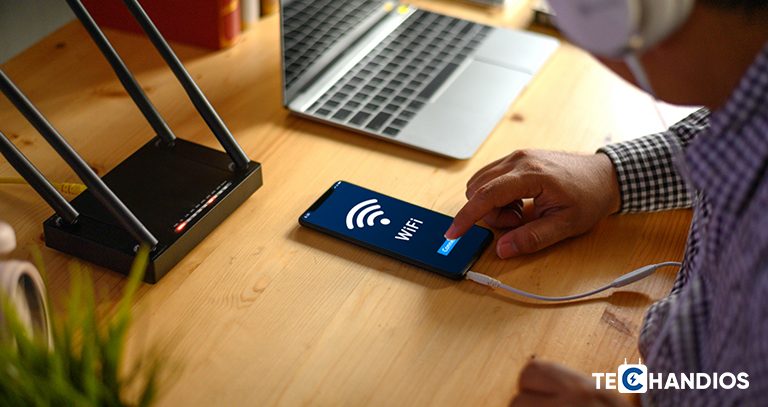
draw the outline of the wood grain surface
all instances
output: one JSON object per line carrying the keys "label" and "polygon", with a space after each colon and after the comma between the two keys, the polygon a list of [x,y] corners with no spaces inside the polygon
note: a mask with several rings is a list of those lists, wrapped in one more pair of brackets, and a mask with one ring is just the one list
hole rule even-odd
{"label": "wood grain surface", "polygon": [[[345,180],[451,215],[464,203],[465,180],[487,163],[520,148],[543,148],[591,153],[604,143],[640,136],[662,128],[651,101],[571,45],[564,44],[510,110],[473,159],[462,162],[443,158],[292,116],[281,105],[278,17],[270,16],[248,31],[232,49],[214,54],[182,46],[173,46],[251,158],[264,164],[265,185],[159,283],[141,287],[130,344],[132,354],[158,343],[179,372],[162,395],[161,405],[476,405],[503,406],[514,396],[519,369],[533,356],[566,364],[585,373],[613,370],[625,358],[637,358],[636,339],[645,309],[669,291],[675,274],[667,269],[646,280],[616,292],[569,304],[549,305],[527,302],[466,282],[454,282],[298,226],[297,218],[334,180]],[[2,66],[100,175],[105,173],[152,137],[151,131],[83,30],[73,22]],[[474,268],[523,289],[557,296],[600,286],[629,270],[653,262],[680,259],[690,218],[687,210],[667,213],[610,217],[585,236],[566,241],[537,254],[502,262],[489,249]],[[107,32],[156,105],[180,137],[221,149],[145,37],[111,31]],[[26,186],[0,186],[0,217],[17,229],[20,245],[12,257],[29,258],[29,245],[43,246],[41,222],[53,212]],[[54,181],[76,181],[74,175],[4,98],[0,98],[0,128]],[[525,24],[522,2],[494,11],[445,1],[416,2],[476,20],[515,27]],[[43,247],[53,298],[60,302],[68,290],[71,258]],[[102,310],[112,309],[126,280],[115,273],[92,266]],[[16,175],[6,161],[0,161],[0,176]],[[136,179],[136,188],[153,181]],[[678,117],[682,110],[670,110],[670,117]]]}

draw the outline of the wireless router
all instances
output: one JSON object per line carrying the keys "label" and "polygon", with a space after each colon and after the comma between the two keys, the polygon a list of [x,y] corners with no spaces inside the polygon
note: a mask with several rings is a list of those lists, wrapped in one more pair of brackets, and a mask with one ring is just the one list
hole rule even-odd
{"label": "wireless router", "polygon": [[192,102],[226,152],[222,152],[177,138],[149,100],[105,35],[79,0],[67,0],[68,4],[112,67],[124,87],[157,135],[102,178],[97,175],[8,77],[0,69],[0,89],[82,180],[88,189],[69,203],[0,131],[0,151],[19,173],[54,210],[55,214],[44,222],[45,241],[47,246],[124,274],[129,271],[136,251],[141,244],[153,248],[144,281],[155,283],[258,189],[262,184],[261,165],[249,159],[145,12],[136,0],[123,0],[127,7],[181,84]]}

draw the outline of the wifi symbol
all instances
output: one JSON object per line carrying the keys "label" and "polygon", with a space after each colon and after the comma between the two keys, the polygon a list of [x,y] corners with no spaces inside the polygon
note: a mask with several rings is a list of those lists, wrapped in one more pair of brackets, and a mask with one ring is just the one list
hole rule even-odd
{"label": "wifi symbol", "polygon": [[[361,202],[356,205],[347,213],[346,220],[346,225],[349,230],[353,230],[355,225],[359,228],[363,228],[366,224],[369,226],[374,226],[376,219],[384,214],[379,204],[377,199],[371,199]],[[383,225],[391,224],[389,218],[381,218],[379,222]]]}

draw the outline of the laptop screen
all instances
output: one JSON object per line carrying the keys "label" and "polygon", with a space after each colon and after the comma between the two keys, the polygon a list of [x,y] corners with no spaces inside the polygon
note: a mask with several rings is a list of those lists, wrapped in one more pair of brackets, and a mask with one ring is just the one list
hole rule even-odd
{"label": "laptop screen", "polygon": [[281,36],[283,55],[283,73],[284,97],[286,102],[310,79],[320,71],[325,63],[329,62],[354,40],[355,32],[378,11],[383,10],[382,4],[387,0],[281,0]]}

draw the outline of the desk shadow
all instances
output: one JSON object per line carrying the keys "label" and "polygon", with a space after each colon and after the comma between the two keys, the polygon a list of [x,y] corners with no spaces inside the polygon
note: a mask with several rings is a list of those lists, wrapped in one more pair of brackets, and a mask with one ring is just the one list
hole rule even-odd
{"label": "desk shadow", "polygon": [[[418,284],[430,289],[444,289],[453,287],[476,296],[489,296],[509,304],[531,309],[558,309],[596,303],[605,303],[619,307],[641,307],[650,305],[653,301],[649,296],[643,293],[630,291],[618,291],[608,292],[597,297],[592,297],[564,302],[548,302],[529,299],[499,290],[495,290],[467,281],[454,281],[381,254],[376,254],[368,250],[337,238],[298,226],[296,226],[286,235],[289,239],[321,251],[374,270],[388,273],[396,277],[405,279],[412,283]],[[376,258],[369,256],[360,256],[367,253],[375,254]]]}
{"label": "desk shadow", "polygon": [[384,272],[412,283],[421,285],[429,289],[444,289],[456,285],[454,281],[428,272],[381,254],[376,253],[356,245],[322,233],[299,226],[297,226],[287,233],[287,238],[296,242],[323,252],[380,272]]}
{"label": "desk shadow", "polygon": [[[287,238],[299,243],[365,267],[359,272],[384,272],[407,281],[428,288],[421,293],[420,306],[412,311],[422,315],[422,325],[426,332],[434,331],[434,335],[451,335],[469,332],[480,337],[491,337],[500,335],[517,336],[522,337],[529,334],[525,324],[516,324],[516,321],[530,321],[530,314],[547,313],[571,313],[584,306],[605,304],[620,307],[645,307],[653,301],[643,293],[624,291],[615,291],[596,297],[562,303],[548,303],[521,298],[467,281],[454,281],[400,262],[383,255],[372,255],[366,250],[339,239],[297,226],[287,232]],[[514,262],[509,262],[510,269],[514,269]],[[449,289],[462,291],[444,291]],[[494,255],[486,253],[486,257]]]}

